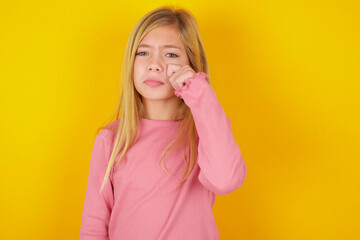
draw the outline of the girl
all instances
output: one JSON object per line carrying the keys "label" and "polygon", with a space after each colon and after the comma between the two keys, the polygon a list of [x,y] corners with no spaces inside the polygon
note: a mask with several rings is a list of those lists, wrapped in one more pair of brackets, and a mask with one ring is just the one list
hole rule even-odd
{"label": "girl", "polygon": [[127,240],[215,240],[219,238],[219,233],[212,211],[216,195],[228,194],[239,188],[245,180],[246,167],[238,146],[233,137],[230,120],[226,116],[210,83],[207,60],[196,20],[187,10],[170,7],[161,7],[148,13],[137,22],[127,42],[123,64],[123,74],[124,84],[116,115],[116,120],[108,124],[96,136],[91,156],[89,173],[80,231],[80,240],[100,239]]}

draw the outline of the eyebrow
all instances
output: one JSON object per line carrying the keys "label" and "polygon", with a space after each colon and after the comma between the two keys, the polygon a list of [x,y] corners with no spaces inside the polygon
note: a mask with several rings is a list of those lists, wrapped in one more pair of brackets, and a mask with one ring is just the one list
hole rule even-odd
{"label": "eyebrow", "polygon": [[[181,50],[181,48],[175,45],[165,44],[166,45],[162,45],[161,47],[166,48],[176,48]],[[151,46],[147,44],[141,44],[137,47],[147,47],[151,48]]]}

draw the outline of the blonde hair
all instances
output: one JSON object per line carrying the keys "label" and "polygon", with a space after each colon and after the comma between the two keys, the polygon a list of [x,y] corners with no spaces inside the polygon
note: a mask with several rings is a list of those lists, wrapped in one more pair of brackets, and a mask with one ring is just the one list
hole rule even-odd
{"label": "blonde hair", "polygon": [[[180,39],[184,45],[191,66],[195,72],[204,72],[209,75],[208,65],[202,41],[197,23],[193,15],[185,9],[177,9],[171,6],[164,6],[153,10],[144,15],[135,25],[130,34],[125,50],[120,80],[123,80],[123,87],[119,101],[115,109],[115,113],[112,121],[120,119],[117,128],[112,128],[107,125],[98,129],[97,134],[103,129],[117,129],[114,145],[112,151],[106,172],[100,191],[101,192],[108,179],[111,179],[113,171],[123,160],[127,152],[135,143],[138,137],[139,123],[143,113],[142,97],[136,90],[133,81],[133,69],[136,52],[139,44],[148,32],[157,27],[168,25],[173,25],[177,27]],[[165,156],[181,145],[186,143],[183,153],[184,166],[184,174],[176,189],[186,180],[193,170],[196,160],[197,155],[196,140],[196,129],[193,117],[189,107],[182,101],[175,118],[182,121],[177,135],[163,151],[160,160],[161,167],[166,171],[162,162]],[[114,165],[118,154],[120,155],[119,161]],[[206,80],[210,85],[210,76]]]}

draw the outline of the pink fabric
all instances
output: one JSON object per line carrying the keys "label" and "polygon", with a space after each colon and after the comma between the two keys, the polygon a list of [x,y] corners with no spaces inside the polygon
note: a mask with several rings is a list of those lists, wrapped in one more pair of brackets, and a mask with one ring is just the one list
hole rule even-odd
{"label": "pink fabric", "polygon": [[[127,154],[122,164],[115,170],[112,178],[105,186],[101,195],[99,192],[114,142],[115,130],[103,129],[98,135],[95,140],[91,156],[88,180],[81,222],[80,235],[81,240],[186,240],[219,240],[219,232],[212,211],[216,195],[222,195],[231,193],[240,187],[244,181],[247,169],[239,148],[233,137],[231,122],[227,117],[216,96],[215,92],[205,79],[207,75],[201,72],[189,78],[185,86],[175,91],[176,96],[181,97],[190,108],[194,118],[197,131],[198,158],[193,170],[186,182],[177,191],[173,191],[184,174],[184,162],[181,155],[181,149],[177,149],[162,161],[170,173],[168,174],[162,169],[159,163],[161,152],[176,135],[181,122],[169,120],[152,120],[142,118],[140,124],[140,138]],[[116,127],[119,119],[109,124]]]}

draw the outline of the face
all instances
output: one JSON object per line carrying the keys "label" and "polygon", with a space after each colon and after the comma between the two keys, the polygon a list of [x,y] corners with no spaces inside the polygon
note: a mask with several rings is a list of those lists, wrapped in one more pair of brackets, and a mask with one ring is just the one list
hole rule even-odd
{"label": "face", "polygon": [[[183,65],[190,64],[184,47],[178,35],[177,28],[174,26],[168,25],[158,27],[150,31],[143,39],[140,43],[136,53],[134,64],[134,84],[137,91],[141,94],[143,99],[147,99],[158,100],[167,99],[172,97],[176,97],[174,93],[175,90],[169,82],[167,74],[167,65],[168,63]],[[164,83],[160,85],[151,85],[147,79],[154,79]]]}

